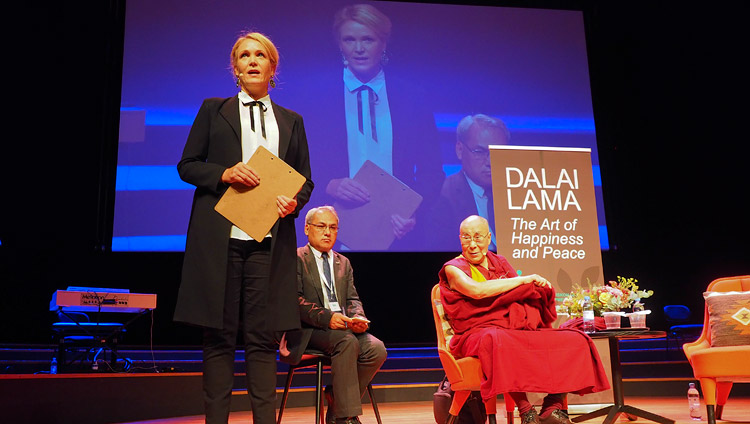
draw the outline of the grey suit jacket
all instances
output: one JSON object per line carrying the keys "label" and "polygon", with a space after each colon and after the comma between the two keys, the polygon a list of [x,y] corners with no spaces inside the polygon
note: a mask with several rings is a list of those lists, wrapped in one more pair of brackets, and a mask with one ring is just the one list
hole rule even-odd
{"label": "grey suit jacket", "polygon": [[[294,364],[298,363],[307,346],[311,334],[314,328],[328,329],[332,317],[334,313],[324,307],[324,295],[323,288],[314,254],[308,244],[297,249],[297,290],[300,314],[303,330],[287,332],[285,337],[290,356],[281,358],[286,362]],[[333,255],[333,267],[332,271],[336,288],[337,298],[346,316],[351,317],[358,316],[366,318],[363,308],[354,284],[353,270],[348,259],[337,252],[331,251]]]}

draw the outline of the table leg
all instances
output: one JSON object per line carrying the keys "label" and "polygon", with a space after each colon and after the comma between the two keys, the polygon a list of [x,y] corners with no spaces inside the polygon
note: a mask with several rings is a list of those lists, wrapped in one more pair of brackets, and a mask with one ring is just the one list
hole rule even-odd
{"label": "table leg", "polygon": [[621,408],[621,412],[638,417],[644,418],[652,421],[664,424],[674,424],[675,420],[660,416],[655,414],[629,405],[626,405]]}
{"label": "table leg", "polygon": [[630,416],[634,416],[643,418],[663,424],[674,424],[676,421],[631,406],[625,405],[622,383],[622,368],[620,360],[619,347],[619,339],[615,336],[608,336],[609,341],[611,364],[614,405],[583,415],[571,419],[571,421],[577,423],[601,416],[607,415],[602,424],[614,424],[620,414],[625,413],[631,420]]}
{"label": "table leg", "polygon": [[571,421],[576,423],[584,421],[605,415],[607,415],[614,406],[609,406],[583,415],[572,418]]}

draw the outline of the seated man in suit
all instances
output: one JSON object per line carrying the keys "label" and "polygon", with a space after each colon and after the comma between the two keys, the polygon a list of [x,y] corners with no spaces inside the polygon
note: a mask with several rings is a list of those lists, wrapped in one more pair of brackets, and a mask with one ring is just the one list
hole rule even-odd
{"label": "seated man in suit", "polygon": [[[461,223],[460,230],[462,254],[446,263],[439,273],[441,300],[447,317],[455,333],[450,342],[450,349],[456,357],[478,357],[485,377],[479,389],[484,400],[507,392],[517,404],[523,424],[571,424],[563,409],[563,393],[587,394],[608,389],[609,384],[597,352],[590,338],[581,331],[570,329],[552,329],[551,324],[556,319],[555,292],[548,280],[537,275],[519,276],[503,257],[487,251],[491,235],[486,219],[479,216],[470,216]],[[526,392],[547,393],[539,415],[526,396]]]}
{"label": "seated man in suit", "polygon": [[[502,120],[482,114],[464,116],[457,126],[456,135],[455,153],[461,164],[461,170],[445,179],[438,199],[431,214],[431,224],[437,229],[455,229],[466,216],[478,215],[488,220],[492,229],[494,225],[494,217],[489,145],[505,145],[510,143],[510,133]],[[448,248],[454,241],[452,232],[440,231],[430,231],[432,242],[439,247]],[[496,251],[496,242],[493,234],[490,244],[490,250]]]}
{"label": "seated man in suit", "polygon": [[354,284],[353,271],[348,259],[337,252],[331,250],[336,241],[338,229],[338,215],[331,205],[310,209],[306,216],[304,230],[309,243],[297,250],[298,291],[301,317],[303,324],[301,341],[293,348],[303,350],[309,348],[322,351],[331,356],[332,387],[325,387],[328,406],[326,414],[326,424],[338,423],[359,424],[358,416],[362,414],[361,399],[371,380],[385,361],[387,355],[384,343],[367,332],[369,324]]}

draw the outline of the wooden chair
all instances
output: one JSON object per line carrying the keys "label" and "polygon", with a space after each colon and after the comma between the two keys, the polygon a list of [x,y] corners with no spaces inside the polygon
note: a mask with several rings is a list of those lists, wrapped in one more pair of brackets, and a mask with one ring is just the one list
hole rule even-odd
{"label": "wooden chair", "polygon": [[[457,359],[452,355],[448,346],[449,339],[452,335],[452,330],[445,317],[440,296],[440,286],[436,284],[432,290],[431,296],[432,310],[436,328],[438,343],[438,354],[452,389],[455,393],[449,412],[448,424],[455,424],[459,413],[472,392],[479,391],[483,375],[479,359],[475,357],[468,357]],[[490,424],[496,424],[496,397],[484,402]],[[515,405],[508,394],[504,395],[508,424],[512,424]]]}
{"label": "wooden chair", "polygon": [[[750,381],[750,346],[733,346],[711,347],[712,336],[709,321],[708,307],[707,304],[704,308],[704,321],[702,334],[696,341],[684,344],[683,349],[693,369],[694,375],[700,382],[707,410],[707,419],[710,424],[716,424],[716,419],[720,419],[725,405],[734,382],[742,381],[746,382]],[[715,292],[742,291],[750,291],[750,275],[743,276],[720,278],[710,283],[707,290]]]}

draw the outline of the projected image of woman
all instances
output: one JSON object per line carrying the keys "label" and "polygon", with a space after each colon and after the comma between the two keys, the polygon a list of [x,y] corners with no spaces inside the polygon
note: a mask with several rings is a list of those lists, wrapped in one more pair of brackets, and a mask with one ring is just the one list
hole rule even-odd
{"label": "projected image of woman", "polygon": [[[437,144],[437,137],[431,113],[420,113],[419,96],[415,94],[416,85],[400,81],[394,77],[386,77],[386,65],[389,61],[387,50],[392,24],[387,16],[371,5],[358,4],[345,7],[335,14],[333,27],[334,37],[341,54],[343,87],[339,86],[331,103],[333,117],[328,123],[329,130],[323,142],[328,144],[326,157],[318,157],[312,152],[313,164],[317,163],[315,179],[325,191],[328,201],[340,202],[347,206],[359,206],[370,201],[370,194],[366,188],[352,179],[368,159],[425,197],[421,210],[425,210],[424,205],[436,197],[444,176],[440,163],[439,150],[430,144]],[[420,211],[413,216],[392,215],[392,231],[406,251],[416,247],[406,236],[415,229]],[[336,151],[346,160],[329,160]]]}
{"label": "projected image of woman", "polygon": [[[296,328],[300,325],[296,288],[296,239],[294,221],[313,190],[305,129],[300,115],[273,102],[268,93],[278,69],[279,54],[273,43],[263,34],[252,32],[238,37],[231,51],[230,62],[239,93],[229,98],[211,98],[204,100],[192,126],[178,168],[181,179],[196,186],[188,231],[182,275],[174,320],[203,327],[203,387],[207,423],[227,423],[234,380],[234,364],[237,334],[240,330],[244,344],[248,391],[255,423],[271,424],[275,422],[276,348],[273,332]],[[275,206],[279,219],[266,236],[259,240],[253,239],[213,209],[230,184],[239,184],[252,187],[265,182],[264,175],[245,164],[259,146],[263,146],[307,178],[296,198],[278,196]]]}

